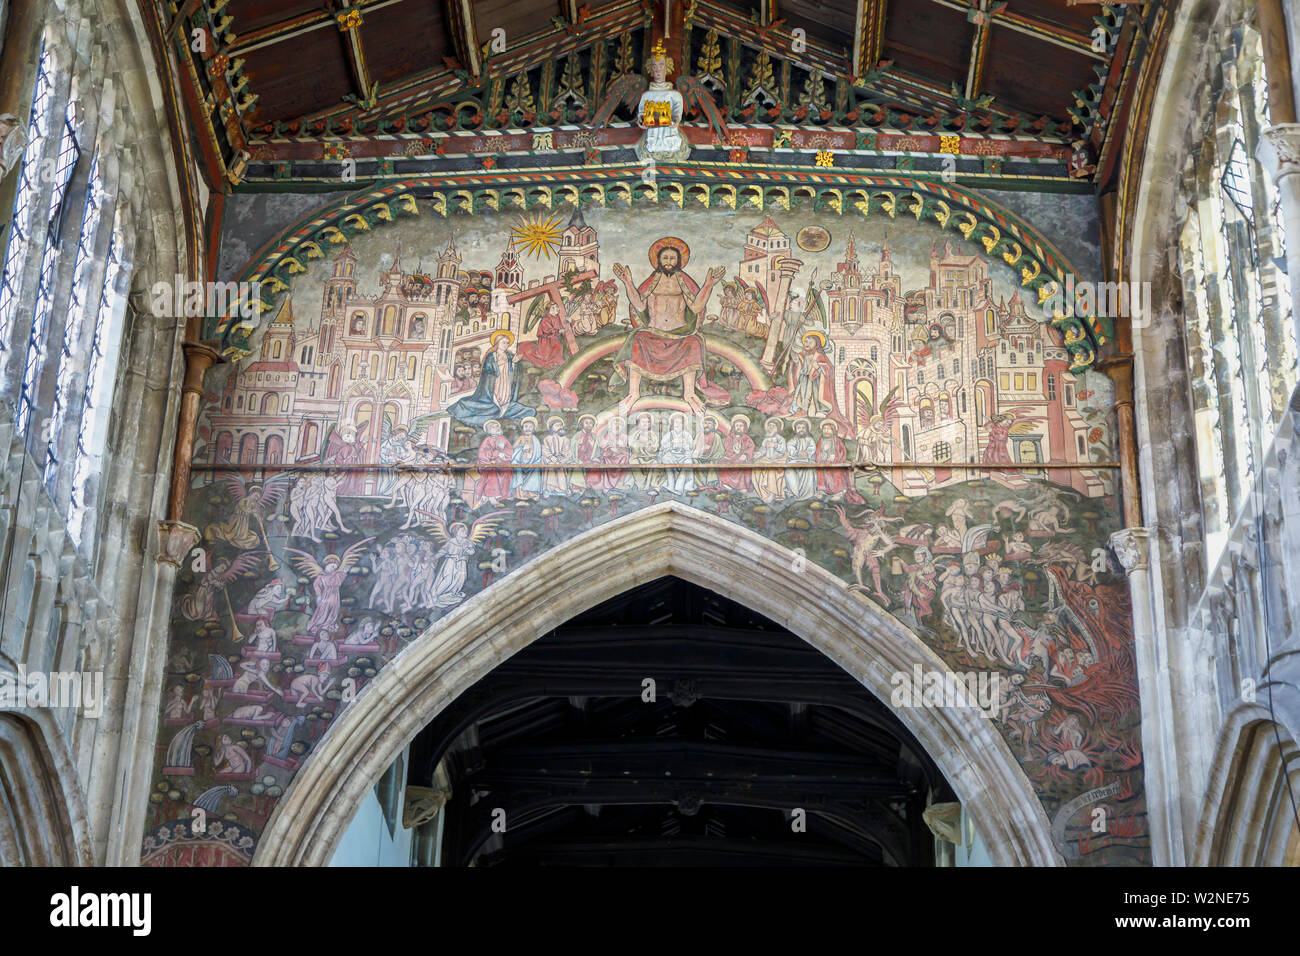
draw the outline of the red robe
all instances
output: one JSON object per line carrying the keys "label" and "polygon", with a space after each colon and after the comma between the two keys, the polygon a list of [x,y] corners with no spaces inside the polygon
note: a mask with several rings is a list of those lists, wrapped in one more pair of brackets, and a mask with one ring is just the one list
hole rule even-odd
{"label": "red robe", "polygon": [[[593,465],[599,461],[599,448],[597,439],[594,432],[581,431],[577,437],[575,449],[578,462],[585,465]],[[590,469],[585,472],[585,480],[588,487],[598,490],[603,487],[604,473],[600,471]]]}
{"label": "red robe", "polygon": [[995,424],[990,426],[988,436],[983,455],[983,463],[1002,463],[1011,461],[1007,446],[1010,430],[1008,426]]}
{"label": "red robe", "polygon": [[[480,446],[477,460],[480,465],[492,465],[509,464],[512,459],[513,446],[510,440],[503,435],[495,437],[485,437]],[[500,499],[509,496],[511,475],[509,471],[494,471],[482,471],[476,485],[476,493],[479,499],[493,498]]]}
{"label": "red robe", "polygon": [[[755,444],[747,434],[741,435],[729,434],[723,443],[724,448],[723,461],[733,463],[752,462],[755,451]],[[747,491],[752,489],[751,476],[747,470],[732,469],[719,471],[719,482],[724,487]]]}
{"label": "red robe", "polygon": [[538,367],[547,369],[557,367],[565,363],[564,344],[566,328],[564,320],[557,314],[547,314],[542,318],[538,330],[538,337],[536,341],[523,343],[518,347],[517,354],[519,358],[530,362]]}
{"label": "red robe", "polygon": [[[846,501],[858,504],[865,503],[864,499],[854,490],[850,482],[850,470],[838,469],[818,469],[817,474],[817,484],[820,492],[828,496],[844,492]],[[818,441],[815,459],[818,463],[846,463],[848,459],[846,445],[838,436],[823,437]]]}
{"label": "red robe", "polygon": [[[344,440],[337,429],[331,435],[322,458],[324,463],[346,467],[364,463],[365,444],[359,438],[350,443]],[[358,496],[364,494],[365,472],[359,469],[345,472],[336,492],[337,496]]]}
{"label": "red robe", "polygon": [[[819,463],[847,463],[847,448],[838,436],[823,437],[818,440],[815,460]],[[847,471],[840,469],[818,469],[817,474],[817,483],[819,491],[827,496],[848,491],[849,486]]]}
{"label": "red robe", "polygon": [[[724,405],[730,402],[730,394],[724,389],[708,381],[706,344],[703,334],[699,332],[699,319],[687,306],[684,325],[678,330],[664,332],[642,325],[630,335],[613,359],[614,368],[625,375],[628,364],[638,370],[643,377],[655,381],[674,381],[689,371],[697,371],[695,390],[710,405]],[[700,288],[686,273],[680,273],[680,288],[688,295],[697,296]],[[655,271],[638,288],[638,293],[648,299],[659,273]],[[633,315],[634,321],[649,324],[648,309]]]}
{"label": "red robe", "polygon": [[619,466],[619,470],[607,470],[599,473],[599,484],[593,484],[593,488],[611,490],[618,487],[623,483],[625,472],[621,469],[626,467],[630,461],[630,453],[624,437],[616,437],[612,434],[606,434],[602,437],[601,454],[601,461],[606,464]]}

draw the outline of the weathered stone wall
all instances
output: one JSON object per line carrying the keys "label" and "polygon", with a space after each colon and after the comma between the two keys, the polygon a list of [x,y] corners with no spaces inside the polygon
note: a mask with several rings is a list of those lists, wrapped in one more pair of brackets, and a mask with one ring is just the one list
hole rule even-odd
{"label": "weathered stone wall", "polygon": [[[28,446],[14,426],[13,405],[31,325],[35,270],[28,268],[11,342],[23,344],[4,353],[3,385],[8,401],[0,405],[0,444],[6,451],[0,492],[0,573],[6,596],[0,648],[0,670],[70,671],[102,674],[103,706],[78,709],[27,708],[14,718],[26,733],[41,737],[31,752],[52,755],[46,764],[31,763],[32,781],[49,766],[62,802],[45,820],[65,820],[72,844],[63,857],[83,863],[133,863],[142,815],[130,813],[134,766],[152,750],[153,727],[138,716],[157,707],[156,676],[174,569],[156,563],[156,523],[164,515],[181,371],[178,322],[127,308],[105,458],[85,490],[89,503],[80,549],[65,530],[73,475],[63,468],[50,486],[43,481],[44,446]],[[143,286],[187,272],[179,188],[155,66],[144,27],[132,3],[69,3],[49,3],[40,20],[54,68],[54,116],[61,118],[73,91],[82,105],[78,139],[87,159],[97,149],[105,192],[100,215],[120,221],[122,278]],[[51,325],[37,421],[49,415],[57,366],[65,345],[61,313]],[[71,228],[71,247],[63,249],[53,295],[55,303],[67,303],[77,234]],[[93,323],[87,322],[85,341],[65,343],[74,360],[73,381],[83,380]],[[77,438],[75,427],[61,437],[60,459],[72,461]],[[84,175],[75,181],[69,201],[80,210],[86,188]],[[30,91],[41,37],[35,37],[26,64]],[[101,277],[108,252],[106,230],[93,269]],[[81,391],[74,388],[67,420],[79,420]],[[3,203],[12,204],[15,172],[5,182]],[[47,826],[39,817],[19,817],[20,825]]]}
{"label": "weathered stone wall", "polygon": [[[1232,523],[1223,557],[1209,565],[1198,475],[1197,448],[1187,357],[1190,307],[1183,300],[1178,253],[1179,235],[1188,212],[1179,186],[1218,105],[1210,91],[1213,70],[1204,64],[1220,62],[1234,35],[1253,29],[1254,4],[1202,2],[1180,6],[1151,114],[1127,276],[1152,283],[1155,316],[1133,329],[1144,514],[1149,535],[1149,584],[1135,589],[1133,598],[1152,622],[1151,653],[1140,656],[1154,853],[1157,864],[1274,864],[1295,860],[1293,810],[1285,788],[1298,730],[1292,667],[1300,602],[1300,478],[1291,449],[1297,433],[1296,399],[1278,427],[1269,424],[1255,468],[1257,485]],[[1286,237],[1289,262],[1300,247],[1300,236],[1289,226]],[[1292,22],[1290,43],[1294,73],[1298,38]]]}

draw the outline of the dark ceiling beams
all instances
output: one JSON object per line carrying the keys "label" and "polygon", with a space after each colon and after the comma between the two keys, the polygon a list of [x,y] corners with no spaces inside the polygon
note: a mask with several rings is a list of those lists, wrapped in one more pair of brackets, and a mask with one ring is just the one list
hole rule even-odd
{"label": "dark ceiling beams", "polygon": [[919,815],[930,800],[951,800],[951,792],[937,768],[890,710],[817,650],[747,609],[700,587],[665,577],[592,609],[510,658],[450,704],[412,743],[409,783],[424,787],[437,777],[450,783],[442,858],[447,865],[567,864],[572,865],[792,864],[891,865],[932,863],[932,842]]}
{"label": "dark ceiling beams", "polygon": [[[342,157],[431,155],[437,145],[393,142],[406,136],[546,131],[584,122],[620,69],[640,70],[649,47],[661,38],[680,69],[695,73],[707,38],[720,47],[726,82],[748,88],[768,57],[780,105],[727,116],[732,128],[792,124],[797,129],[856,132],[871,150],[877,133],[970,133],[994,136],[976,155],[999,154],[1002,137],[1066,147],[1073,138],[1088,140],[1092,155],[1077,167],[1107,169],[1133,57],[1138,7],[1118,30],[1112,7],[1073,8],[1058,0],[705,0],[371,0],[227,0],[160,0],[159,15],[192,67],[180,81],[190,87],[192,120],[214,169],[231,170],[231,182],[326,183],[331,175],[324,166]],[[554,83],[567,74],[584,76],[586,106],[556,119]],[[520,116],[501,106],[502,92],[530,87],[537,105]],[[211,44],[195,50],[187,41],[194,29],[207,30]],[[1069,178],[1061,166],[1030,176],[1036,181]],[[809,84],[822,88],[815,109],[803,109]],[[588,132],[588,139],[621,132],[618,126]],[[628,35],[637,38],[630,52],[618,46]]]}

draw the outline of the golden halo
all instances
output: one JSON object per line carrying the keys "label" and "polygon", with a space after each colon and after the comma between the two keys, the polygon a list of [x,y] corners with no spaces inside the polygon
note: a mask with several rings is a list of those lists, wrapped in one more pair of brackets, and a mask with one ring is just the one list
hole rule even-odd
{"label": "golden halo", "polygon": [[806,343],[809,338],[816,338],[819,342],[819,347],[824,349],[826,344],[826,336],[820,330],[811,330],[802,336],[801,341],[802,342]]}
{"label": "golden halo", "polygon": [[538,419],[534,416],[527,416],[519,420],[521,432],[524,425],[530,422],[536,427],[538,424]]}
{"label": "golden halo", "polygon": [[664,237],[655,241],[650,247],[648,255],[651,266],[655,269],[659,268],[658,258],[660,251],[666,248],[674,248],[679,254],[679,270],[684,269],[690,257],[689,247],[685,241],[676,237]]}
{"label": "golden halo", "polygon": [[504,337],[507,339],[508,343],[513,344],[514,338],[512,332],[501,330],[493,333],[490,337],[490,348],[494,349],[499,338]]}
{"label": "golden halo", "polygon": [[546,422],[546,429],[549,434],[553,425],[558,423],[563,426],[565,422],[563,418],[559,416],[550,416]]}

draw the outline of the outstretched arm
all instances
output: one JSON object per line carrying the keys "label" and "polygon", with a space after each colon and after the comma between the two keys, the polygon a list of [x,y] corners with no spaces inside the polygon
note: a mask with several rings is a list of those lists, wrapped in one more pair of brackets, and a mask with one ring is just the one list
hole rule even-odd
{"label": "outstretched arm", "polygon": [[707,305],[713,287],[725,274],[724,267],[716,266],[708,270],[704,283],[690,305],[692,311],[698,314],[702,313]]}
{"label": "outstretched arm", "polygon": [[634,313],[644,311],[646,306],[645,300],[633,284],[630,272],[627,267],[621,264],[615,264],[613,268],[614,275],[622,281]]}

